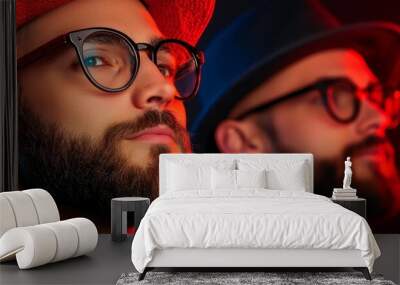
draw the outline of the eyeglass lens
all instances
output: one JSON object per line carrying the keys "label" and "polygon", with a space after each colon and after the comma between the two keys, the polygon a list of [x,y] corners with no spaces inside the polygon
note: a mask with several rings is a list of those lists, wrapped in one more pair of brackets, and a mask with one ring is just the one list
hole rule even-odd
{"label": "eyeglass lens", "polygon": [[101,86],[112,89],[122,88],[129,82],[136,68],[136,54],[126,41],[117,35],[105,32],[97,32],[88,36],[83,43],[83,58],[85,67],[95,81]]}
{"label": "eyeglass lens", "polygon": [[355,95],[356,89],[354,85],[343,82],[337,82],[328,86],[326,91],[327,95],[328,106],[333,114],[340,120],[344,121],[349,120],[353,117],[357,107],[356,105],[357,103],[356,101],[357,99]]}
{"label": "eyeglass lens", "polygon": [[[135,75],[138,68],[138,54],[126,40],[117,34],[105,32],[95,32],[86,38],[83,45],[83,62],[87,71],[97,84],[110,89],[119,89],[127,86]],[[159,70],[167,80],[173,84],[177,90],[177,96],[183,98],[191,97],[198,84],[197,64],[191,51],[186,47],[179,43],[166,41],[159,45],[156,51],[156,55],[154,60]]]}
{"label": "eyeglass lens", "polygon": [[173,83],[177,90],[179,97],[186,98],[192,95],[196,87],[198,78],[197,71],[197,64],[191,51],[181,44],[174,42],[163,42],[157,50],[156,60],[156,64],[165,77]]}
{"label": "eyeglass lens", "polygon": [[400,96],[395,97],[396,93],[392,94],[386,94],[382,86],[378,84],[372,85],[365,90],[360,90],[353,84],[351,82],[339,81],[328,86],[326,91],[328,106],[333,114],[340,120],[345,121],[353,117],[357,111],[358,105],[361,100],[367,100],[386,113],[391,119],[397,123],[400,121]]}

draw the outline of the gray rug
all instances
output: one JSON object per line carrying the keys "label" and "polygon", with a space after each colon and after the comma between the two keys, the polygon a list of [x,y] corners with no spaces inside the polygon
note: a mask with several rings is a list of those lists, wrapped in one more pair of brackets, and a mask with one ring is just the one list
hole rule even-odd
{"label": "gray rug", "polygon": [[366,280],[361,272],[148,272],[144,280],[138,281],[139,273],[132,273],[122,274],[116,285],[151,284],[170,284],[174,285],[199,284],[211,284],[215,285],[220,284],[226,285],[241,284],[280,284],[284,285],[301,284],[329,284],[327,285],[364,284],[395,285],[393,281],[384,280],[382,276],[372,274],[373,281]]}

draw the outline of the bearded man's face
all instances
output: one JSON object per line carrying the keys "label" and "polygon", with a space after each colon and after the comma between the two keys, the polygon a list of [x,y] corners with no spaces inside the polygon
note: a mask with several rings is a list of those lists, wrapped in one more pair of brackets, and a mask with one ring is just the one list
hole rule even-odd
{"label": "bearded man's face", "polygon": [[138,133],[149,128],[161,125],[167,126],[175,133],[176,140],[182,151],[190,151],[186,132],[169,112],[148,111],[140,118],[131,122],[120,123],[108,128],[102,140],[94,143],[88,136],[75,137],[67,135],[60,126],[47,124],[22,106],[19,112],[19,128],[20,184],[26,188],[40,187],[49,190],[57,200],[72,206],[78,207],[86,205],[102,211],[112,197],[125,196],[142,196],[154,199],[158,196],[158,154],[171,151],[167,145],[161,144],[155,144],[151,147],[149,159],[137,165],[131,163],[131,159],[124,156],[118,146],[127,133]]}
{"label": "bearded man's face", "polygon": [[[377,228],[384,224],[388,219],[400,221],[400,181],[396,166],[394,149],[387,136],[387,132],[391,123],[391,117],[376,101],[372,96],[385,96],[382,92],[368,95],[368,86],[378,85],[379,81],[362,56],[354,50],[334,49],[319,52],[308,56],[290,65],[267,80],[241,100],[233,109],[226,120],[220,123],[215,132],[216,143],[221,152],[233,153],[238,152],[255,152],[312,153],[314,157],[314,193],[331,196],[333,188],[342,186],[344,173],[344,160],[350,155],[353,163],[353,180],[351,185],[358,190],[358,195],[368,200],[368,217],[373,227]],[[279,103],[267,110],[251,113],[243,119],[235,119],[255,108],[322,80],[339,78],[351,82],[362,96],[356,97],[360,105],[359,112],[354,120],[344,123],[337,120],[330,113],[323,99],[324,94],[318,89],[302,93],[298,96]],[[343,109],[349,108],[350,104],[344,103],[337,98],[343,98],[340,92],[331,97],[335,104],[329,103]]]}
{"label": "bearded man's face", "polygon": [[[174,85],[149,58],[145,52],[140,52],[140,67],[132,84],[125,90],[114,93],[106,92],[94,86],[86,77],[79,65],[75,50],[71,47],[59,50],[18,70],[19,98],[19,133],[20,185],[25,188],[38,187],[46,189],[56,198],[56,202],[72,207],[77,207],[82,211],[90,208],[97,212],[107,215],[111,197],[137,195],[154,198],[158,195],[158,154],[164,152],[186,152],[191,150],[186,129],[186,115],[183,102],[176,99],[177,91]],[[92,27],[104,27],[121,31],[136,42],[153,43],[164,38],[148,11],[139,1],[72,1],[23,26],[17,33],[17,52],[19,58],[57,37],[72,31]]]}

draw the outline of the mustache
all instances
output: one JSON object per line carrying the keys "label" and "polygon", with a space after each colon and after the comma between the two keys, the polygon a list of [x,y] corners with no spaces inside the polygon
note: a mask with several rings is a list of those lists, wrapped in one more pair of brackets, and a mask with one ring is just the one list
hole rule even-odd
{"label": "mustache", "polygon": [[187,133],[185,128],[179,124],[177,120],[173,114],[169,111],[163,111],[151,110],[146,112],[140,117],[130,121],[116,124],[108,128],[104,136],[104,143],[106,146],[112,145],[116,141],[134,133],[139,132],[148,128],[154,127],[160,124],[163,124],[170,128],[174,133],[174,140],[182,146],[186,146],[186,144],[190,144],[187,137]]}
{"label": "mustache", "polygon": [[387,145],[389,142],[388,138],[384,137],[371,136],[369,137],[359,143],[356,143],[351,145],[346,148],[344,152],[344,156],[352,155],[372,147],[377,147]]}

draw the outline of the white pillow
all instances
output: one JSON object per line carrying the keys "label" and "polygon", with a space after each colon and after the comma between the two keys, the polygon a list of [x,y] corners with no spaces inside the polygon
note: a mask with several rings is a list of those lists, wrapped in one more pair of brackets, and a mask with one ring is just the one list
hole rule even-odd
{"label": "white pillow", "polygon": [[212,189],[215,190],[222,190],[220,189],[229,190],[236,190],[236,170],[228,169],[220,169],[212,168],[211,173]]}
{"label": "white pillow", "polygon": [[306,178],[304,174],[304,169],[305,165],[303,164],[295,168],[286,169],[285,171],[281,171],[276,169],[267,171],[267,179],[268,183],[267,184],[269,189],[279,190],[300,191],[305,192],[307,187]]}
{"label": "white pillow", "polygon": [[265,159],[240,159],[238,162],[238,170],[259,170],[266,169],[267,187],[268,189],[281,190],[302,191],[306,191],[308,183],[308,164],[303,160],[283,160],[275,159],[277,160]]}
{"label": "white pillow", "polygon": [[237,182],[237,187],[240,188],[267,188],[267,175],[266,177],[267,172],[264,168],[263,170],[236,170]]}
{"label": "white pillow", "polygon": [[210,167],[202,166],[192,166],[188,167],[184,165],[175,163],[169,163],[168,168],[167,187],[168,191],[177,191],[194,190],[209,189],[211,188]]}

